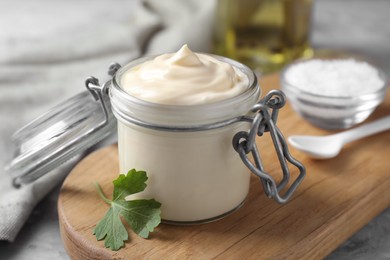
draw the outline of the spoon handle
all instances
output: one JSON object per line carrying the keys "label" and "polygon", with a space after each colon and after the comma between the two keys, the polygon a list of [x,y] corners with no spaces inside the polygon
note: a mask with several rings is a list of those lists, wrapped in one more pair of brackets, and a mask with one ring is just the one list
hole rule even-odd
{"label": "spoon handle", "polygon": [[341,139],[343,144],[348,143],[361,138],[381,132],[390,129],[390,115],[380,119],[353,129],[337,134],[336,135]]}

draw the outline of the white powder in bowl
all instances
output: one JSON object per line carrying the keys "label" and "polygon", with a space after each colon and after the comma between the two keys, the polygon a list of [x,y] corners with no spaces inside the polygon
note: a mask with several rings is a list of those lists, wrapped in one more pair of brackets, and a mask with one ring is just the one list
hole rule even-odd
{"label": "white powder in bowl", "polygon": [[384,80],[380,77],[379,72],[375,67],[365,62],[357,61],[353,59],[342,59],[326,60],[314,59],[294,64],[288,68],[285,75],[286,82],[303,91],[319,95],[335,97],[345,97],[356,96],[376,92],[384,86]]}

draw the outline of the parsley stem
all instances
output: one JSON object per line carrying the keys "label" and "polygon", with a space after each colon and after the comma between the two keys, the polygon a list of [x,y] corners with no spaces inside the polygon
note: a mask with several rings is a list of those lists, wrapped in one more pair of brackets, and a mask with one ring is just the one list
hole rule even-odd
{"label": "parsley stem", "polygon": [[95,187],[101,198],[109,205],[111,205],[111,203],[112,201],[107,198],[104,194],[102,189],[98,182],[94,182]]}

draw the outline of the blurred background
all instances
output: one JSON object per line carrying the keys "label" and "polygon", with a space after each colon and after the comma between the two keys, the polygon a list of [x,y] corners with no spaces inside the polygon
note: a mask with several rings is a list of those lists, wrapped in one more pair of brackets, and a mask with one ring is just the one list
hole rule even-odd
{"label": "blurred background", "polygon": [[[87,75],[97,75],[104,83],[107,66],[114,60],[122,64],[142,55],[174,51],[187,42],[193,50],[216,53],[238,59],[264,75],[277,72],[286,64],[297,58],[310,57],[324,50],[363,56],[373,61],[390,76],[390,0],[301,0],[281,1],[275,0],[261,1],[249,0],[201,1],[189,0],[185,1],[95,0],[76,1],[42,0],[28,1],[0,0],[0,115],[2,122],[0,126],[1,139],[0,154],[2,166],[9,158],[10,136],[15,130],[62,100],[84,90],[83,82]],[[59,235],[56,205],[59,189],[59,185],[33,209],[33,213],[13,243],[0,241],[1,259],[68,259]],[[390,210],[387,210],[369,224],[328,257],[330,259],[390,259]]]}

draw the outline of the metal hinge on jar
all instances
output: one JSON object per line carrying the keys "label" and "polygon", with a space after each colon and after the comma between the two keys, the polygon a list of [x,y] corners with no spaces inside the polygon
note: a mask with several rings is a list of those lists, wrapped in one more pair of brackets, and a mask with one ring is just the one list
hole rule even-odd
{"label": "metal hinge on jar", "polygon": [[[254,174],[260,178],[265,192],[268,197],[273,199],[279,203],[286,203],[302,181],[306,173],[305,167],[300,162],[293,158],[289,152],[286,141],[281,132],[276,125],[277,117],[279,109],[285,105],[286,98],[282,91],[276,90],[272,90],[261,100],[253,107],[252,112],[256,113],[252,120],[251,127],[248,132],[242,131],[237,133],[233,139],[233,146],[240,156],[243,162]],[[277,184],[274,178],[267,173],[264,169],[258,149],[255,140],[257,136],[262,136],[265,132],[269,132],[272,139],[283,175],[282,180]],[[281,190],[288,184],[290,177],[290,173],[287,161],[299,169],[299,175],[294,181],[283,195],[280,194]],[[253,157],[254,163],[247,157],[250,153]]]}

